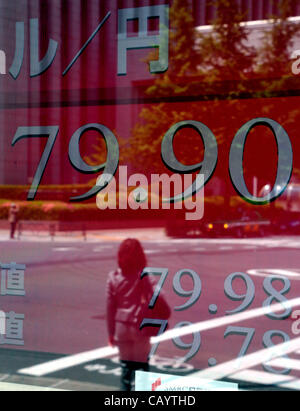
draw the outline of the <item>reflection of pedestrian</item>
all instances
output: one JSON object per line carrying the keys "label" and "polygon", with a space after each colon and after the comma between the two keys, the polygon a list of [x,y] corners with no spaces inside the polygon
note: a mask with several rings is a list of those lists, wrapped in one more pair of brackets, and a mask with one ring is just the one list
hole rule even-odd
{"label": "reflection of pedestrian", "polygon": [[11,204],[9,212],[9,216],[8,218],[10,225],[10,238],[13,239],[14,239],[15,232],[17,224],[18,218],[18,209],[16,205],[15,204]]}
{"label": "reflection of pedestrian", "polygon": [[[150,341],[151,333],[146,328],[140,331],[140,324],[147,315],[149,319],[148,305],[153,295],[153,289],[147,276],[141,279],[141,274],[143,270],[147,265],[146,258],[142,247],[138,240],[132,239],[127,239],[121,244],[118,255],[119,269],[114,272],[110,273],[107,284],[107,325],[109,336],[109,344],[118,346],[120,353],[120,357],[122,368],[122,374],[121,381],[123,391],[132,391],[135,371],[139,370],[148,371],[149,369],[148,357],[150,352]],[[158,305],[159,309],[159,313],[154,310],[156,317],[151,318],[168,319],[170,315],[170,309],[162,296],[160,294]],[[153,332],[157,334],[157,329]]]}

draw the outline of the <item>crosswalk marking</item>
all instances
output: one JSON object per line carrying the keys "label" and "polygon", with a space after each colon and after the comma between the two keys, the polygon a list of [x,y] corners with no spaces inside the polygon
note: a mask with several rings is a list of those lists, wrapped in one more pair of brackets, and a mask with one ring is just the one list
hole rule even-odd
{"label": "crosswalk marking", "polygon": [[266,363],[266,359],[277,358],[283,355],[292,353],[299,350],[300,344],[300,338],[298,338],[293,340],[268,348],[247,355],[239,359],[239,362],[235,359],[216,366],[212,368],[207,369],[191,374],[190,377],[196,378],[211,379],[215,379],[217,380],[225,378],[229,378],[238,379],[239,373],[246,370],[253,368],[258,365],[264,364]]}
{"label": "crosswalk marking", "polygon": [[273,367],[286,368],[295,370],[300,371],[300,360],[293,359],[289,358],[276,358],[267,364]]}
{"label": "crosswalk marking", "polygon": [[119,349],[107,346],[102,348],[89,351],[69,356],[54,360],[28,368],[20,369],[17,373],[24,374],[39,377],[79,365],[92,361],[103,358],[105,358],[116,355],[118,354],[118,350]]}

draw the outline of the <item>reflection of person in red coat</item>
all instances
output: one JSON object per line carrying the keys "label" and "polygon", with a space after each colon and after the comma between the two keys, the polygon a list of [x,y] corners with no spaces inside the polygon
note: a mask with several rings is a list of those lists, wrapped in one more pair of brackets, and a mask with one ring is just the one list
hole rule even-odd
{"label": "reflection of person in red coat", "polygon": [[16,205],[17,204],[11,204],[10,208],[9,213],[8,219],[10,224],[10,238],[13,239],[14,239],[15,232],[17,224],[18,218],[18,209]]}
{"label": "reflection of person in red coat", "polygon": [[147,267],[147,261],[142,247],[139,241],[134,239],[127,239],[121,244],[118,255],[119,269],[114,272],[110,273],[107,284],[107,325],[109,337],[109,344],[113,346],[118,346],[120,353],[120,357],[122,368],[122,389],[126,391],[132,391],[134,376],[136,370],[149,371],[148,357],[151,349],[150,342],[151,335],[147,329],[140,330],[140,326],[144,316],[151,318],[159,318],[159,315],[168,319],[170,315],[170,310],[162,295],[159,298],[159,313],[155,310],[149,314],[148,305],[153,295],[153,289],[149,281],[148,277],[141,279],[141,274],[144,268]]}

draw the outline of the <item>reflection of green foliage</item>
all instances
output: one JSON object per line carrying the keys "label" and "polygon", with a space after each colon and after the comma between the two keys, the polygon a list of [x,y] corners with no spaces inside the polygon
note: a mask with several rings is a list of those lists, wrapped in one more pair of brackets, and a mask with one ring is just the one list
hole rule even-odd
{"label": "reflection of green foliage", "polygon": [[[143,108],[140,114],[140,122],[135,125],[130,142],[130,146],[127,147],[125,156],[131,159],[131,163],[133,163],[138,170],[143,170],[143,172],[158,170],[161,168],[161,158],[157,154],[160,150],[162,139],[165,133],[172,125],[181,121],[189,119],[192,120],[193,115],[188,111],[179,112],[175,110],[174,111],[166,110],[166,104],[162,103],[163,104],[154,105],[150,108]],[[146,154],[147,160],[145,157]]]}
{"label": "reflection of green foliage", "polygon": [[[167,72],[158,76],[154,84],[148,88],[147,93],[149,95],[157,96],[184,95],[190,91],[192,83],[188,82],[181,84],[176,80],[183,77],[190,77],[197,74],[198,54],[194,46],[196,43],[197,36],[194,27],[194,19],[190,9],[189,0],[174,0],[173,5],[170,9],[170,21],[171,25],[169,39],[170,40],[169,55],[170,64]],[[155,53],[151,53],[148,58],[149,61],[155,58]]]}
{"label": "reflection of green foliage", "polygon": [[[170,9],[169,68],[167,72],[154,76],[155,80],[147,89],[147,96],[157,99],[170,99],[172,103],[163,102],[143,107],[135,125],[132,130],[130,140],[126,142],[118,138],[120,145],[121,163],[129,164],[139,171],[154,172],[163,170],[160,155],[160,148],[163,137],[172,125],[183,120],[196,120],[211,123],[221,151],[221,145],[228,137],[228,127],[232,124],[241,124],[240,119],[245,119],[245,105],[238,99],[245,94],[252,98],[272,97],[275,93],[291,89],[290,82],[294,80],[291,73],[289,53],[293,37],[300,31],[299,26],[288,21],[292,0],[279,0],[279,16],[272,16],[273,22],[270,29],[264,33],[258,48],[254,48],[247,40],[249,35],[247,27],[241,23],[246,20],[246,15],[240,12],[237,0],[212,0],[217,11],[210,33],[195,30],[195,24],[189,0],[174,0]],[[276,119],[283,127],[292,126],[298,117],[298,107],[288,111],[276,111]],[[191,164],[189,157],[195,152],[196,163],[203,154],[203,148],[191,144],[189,151],[178,152],[180,161]],[[265,103],[257,117],[268,117],[276,106],[276,99],[264,99]],[[106,161],[103,148],[100,144],[91,158],[93,165]],[[174,102],[187,97],[194,97],[179,109]],[[157,58],[157,50],[150,53],[147,60],[151,61]],[[223,104],[226,99],[226,110],[220,110]],[[218,112],[218,118],[214,117]]]}
{"label": "reflection of green foliage", "polygon": [[242,21],[245,20],[245,15],[239,12],[237,1],[221,0],[217,0],[213,3],[217,9],[217,15],[213,23],[213,28],[212,33],[199,35],[199,54],[201,54],[201,64],[199,71],[204,80],[210,82],[232,80],[243,80],[248,78],[253,69],[253,60],[255,56],[255,49],[251,46],[247,45],[246,41],[249,33],[245,26],[241,25]]}
{"label": "reflection of green foliage", "polygon": [[290,74],[290,66],[288,63],[290,59],[290,53],[293,43],[293,39],[299,32],[299,24],[292,23],[288,20],[291,10],[293,0],[280,0],[279,3],[280,16],[271,16],[273,21],[271,30],[266,32],[264,37],[262,40],[262,45],[260,49],[257,67],[257,71],[262,74],[265,78],[276,77],[280,73],[281,81],[286,80],[286,76]]}
{"label": "reflection of green foliage", "polygon": [[[84,160],[90,165],[96,166],[107,163],[107,147],[104,139],[102,136],[98,136],[96,144],[91,147],[92,154],[85,156]],[[117,135],[116,131],[113,132],[117,137],[118,142],[119,146],[119,159],[121,163],[126,160],[125,154],[127,151],[128,142],[122,137]],[[96,185],[97,178],[93,177],[90,181],[90,185]]]}
{"label": "reflection of green foliage", "polygon": [[[287,20],[291,5],[291,0],[281,0],[279,5],[280,15],[275,18],[270,30],[265,32],[260,48],[256,49],[246,41],[249,33],[246,26],[239,24],[245,20],[245,15],[239,12],[238,2],[234,0],[214,0],[217,12],[212,31],[208,33],[197,32],[194,27],[193,17],[187,0],[174,0],[170,13],[171,34],[170,39],[170,61],[169,70],[164,74],[158,76],[154,83],[147,90],[148,95],[158,98],[170,97],[176,101],[176,97],[187,96],[199,96],[199,100],[212,100],[212,95],[216,96],[209,104],[187,103],[184,112],[177,112],[170,103],[164,103],[141,109],[140,119],[132,131],[132,135],[127,153],[131,163],[140,168],[155,171],[162,162],[157,155],[160,151],[160,144],[165,133],[176,122],[190,119],[202,121],[206,118],[213,118],[215,112],[219,112],[225,98],[230,106],[218,119],[213,129],[219,144],[225,143],[227,124],[236,122],[245,115],[244,105],[239,103],[239,96],[244,93],[253,97],[272,96],[274,92],[285,89],[290,78],[289,51],[292,39],[299,30],[299,26],[292,24]],[[275,119],[284,126],[294,123],[299,109],[281,114]],[[268,116],[275,103],[269,100],[260,116]],[[187,161],[183,152],[180,161]],[[223,95],[220,100],[217,95]]]}
{"label": "reflection of green foliage", "polygon": [[[243,82],[252,69],[254,57],[254,52],[252,48],[245,45],[247,30],[239,24],[245,17],[238,12],[237,2],[218,0],[216,4],[218,12],[214,25],[214,30],[210,33],[203,34],[196,31],[188,0],[175,0],[170,12],[171,35],[170,40],[170,66],[168,72],[158,77],[152,86],[148,88],[147,92],[150,96],[161,97],[174,97],[189,96],[198,96],[205,101],[205,96],[216,93],[216,86],[219,81],[221,88],[225,87],[222,81],[234,78],[241,82],[234,85],[234,89],[227,90],[228,99],[232,101],[233,106],[231,111],[235,117],[239,115],[238,105],[232,100],[236,93],[244,91]],[[142,109],[140,115],[140,120],[133,129],[129,149],[130,161],[138,167],[143,165],[143,169],[154,171],[158,169],[161,161],[157,155],[160,151],[160,146],[163,136],[172,125],[180,121],[192,119],[197,121],[201,118],[213,117],[213,113],[219,104],[217,97],[216,100],[207,105],[202,104],[200,112],[198,103],[188,103],[184,112],[176,112],[170,103],[163,103]],[[219,129],[214,129],[219,143],[223,141],[224,131],[229,118],[224,117],[223,127]],[[187,153],[181,153],[180,160],[184,163],[188,162]],[[201,154],[202,148],[193,146],[193,151]]]}

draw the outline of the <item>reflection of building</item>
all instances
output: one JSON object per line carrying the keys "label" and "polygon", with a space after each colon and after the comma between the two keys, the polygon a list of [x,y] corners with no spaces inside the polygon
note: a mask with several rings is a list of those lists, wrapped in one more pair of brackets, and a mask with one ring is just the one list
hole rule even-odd
{"label": "reflection of building", "polygon": [[[13,0],[9,2],[0,0],[0,4],[2,12],[0,16],[0,49],[6,52],[7,72],[14,59],[16,38],[16,22],[25,22],[25,41],[23,62],[19,77],[15,80],[9,74],[0,77],[0,87],[3,92],[0,97],[0,131],[1,135],[0,148],[0,184],[26,184],[31,183],[45,144],[45,139],[30,139],[20,142],[12,149],[11,142],[18,127],[34,125],[59,125],[60,132],[43,178],[43,184],[72,184],[88,181],[92,178],[76,172],[70,165],[68,159],[68,146],[70,138],[78,128],[88,123],[101,122],[126,139],[130,136],[131,128],[137,120],[138,109],[135,103],[139,103],[139,109],[145,102],[140,91],[152,81],[153,77],[149,72],[147,64],[141,60],[147,56],[148,51],[128,50],[129,69],[126,76],[117,76],[117,45],[118,9],[129,8],[135,4],[132,0],[116,1],[105,0],[100,2],[96,0],[83,1],[77,0],[45,0],[41,1],[23,0]],[[34,78],[30,78],[29,38],[29,20],[39,18],[40,34],[40,58],[44,57],[51,38],[60,45],[52,64],[46,72]],[[272,13],[277,14],[277,3],[270,0],[239,0],[241,11],[245,13],[245,18],[251,21],[265,19]],[[216,14],[216,9],[211,5],[211,0],[190,0],[196,25],[201,26],[209,24]],[[66,76],[62,76],[63,71],[89,37],[101,19],[110,10],[111,17]],[[81,147],[82,152],[86,152],[96,139],[94,135],[83,139]],[[294,1],[292,15],[300,15],[300,2]],[[128,35],[137,36],[136,28],[134,24],[127,26]],[[154,3],[149,0],[142,0],[138,6],[146,6]],[[156,2],[163,5],[168,2]]]}
{"label": "reflection of building", "polygon": [[[271,14],[278,15],[278,5],[279,1],[265,0],[238,0],[238,3],[242,12],[245,13],[245,19],[250,21],[257,20],[267,19]],[[215,15],[216,11],[212,4],[210,0],[194,0],[190,2],[193,3],[194,13],[196,17],[196,21],[199,26],[209,24],[211,20]],[[300,3],[297,1],[293,1],[292,8],[292,15],[295,16],[300,15]]]}

